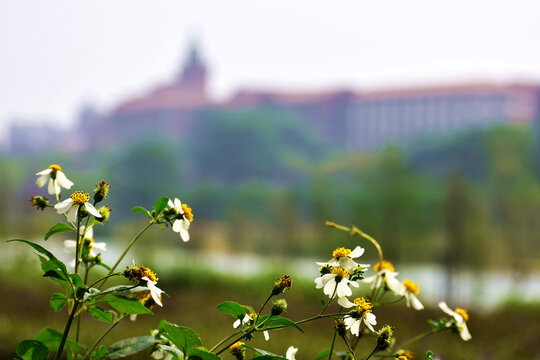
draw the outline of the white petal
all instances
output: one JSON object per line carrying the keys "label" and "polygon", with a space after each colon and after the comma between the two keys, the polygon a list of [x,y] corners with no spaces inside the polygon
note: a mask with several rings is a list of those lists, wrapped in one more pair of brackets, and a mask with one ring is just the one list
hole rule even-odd
{"label": "white petal", "polygon": [[241,320],[239,319],[237,319],[233,324],[233,328],[238,328],[241,324]]}
{"label": "white petal", "polygon": [[85,226],[81,226],[80,230],[83,235],[84,233],[84,237],[86,238],[90,238],[93,239],[93,227],[88,228],[85,233]]}
{"label": "white petal", "polygon": [[352,325],[350,329],[351,333],[357,336],[359,335],[360,321],[359,319],[356,319]]}
{"label": "white petal", "polygon": [[347,330],[351,328],[354,324],[356,320],[356,319],[353,318],[349,316],[343,318]]}
{"label": "white petal", "polygon": [[[372,332],[376,332],[375,331],[372,325],[374,325],[376,324],[375,315],[374,315],[371,313],[366,313],[364,316],[364,323]],[[369,316],[370,315],[372,316]]]}
{"label": "white petal", "polygon": [[345,297],[339,297],[337,302],[338,302],[339,305],[345,308],[350,308],[356,306],[353,302],[351,302]]}
{"label": "white petal", "polygon": [[172,228],[174,232],[180,232],[181,226],[182,228],[181,220],[175,220],[173,224]]}
{"label": "white petal", "polygon": [[334,275],[325,285],[323,289],[323,293],[331,297],[333,294],[336,288],[336,284],[335,277]]}
{"label": "white petal", "polygon": [[268,331],[263,331],[263,334],[266,341],[270,340],[269,339],[269,335]]}
{"label": "white petal", "polygon": [[175,198],[174,203],[175,208],[176,208],[178,212],[179,210],[179,213],[183,214],[181,201],[177,198]]}
{"label": "white petal", "polygon": [[48,193],[52,195],[54,194],[56,195],[60,193],[58,186],[57,186],[55,181],[51,179],[49,179],[48,184]]}
{"label": "white petal", "polygon": [[[41,188],[42,187],[46,184],[50,177],[49,175],[40,175],[36,180],[36,185]],[[37,175],[41,173],[36,174]]]}
{"label": "white petal", "polygon": [[364,254],[365,249],[359,246],[357,246],[349,255],[350,258],[356,258]]}
{"label": "white petal", "polygon": [[93,205],[87,202],[84,205],[87,211],[94,216],[98,218],[99,218],[103,217],[101,215]]}
{"label": "white petal", "polygon": [[67,199],[55,205],[54,207],[57,211],[58,214],[62,214],[66,212],[70,209],[73,204],[73,200],[71,198],[67,198]]}
{"label": "white petal", "polygon": [[68,222],[75,223],[77,219],[77,216],[78,210],[80,206],[79,204],[73,204],[68,212],[67,217]]}
{"label": "white petal", "polygon": [[352,296],[352,291],[348,286],[346,281],[343,281],[346,279],[341,279],[343,280],[339,282],[337,286],[337,296],[340,297]]}
{"label": "white petal", "polygon": [[286,359],[291,360],[295,360],[295,354],[296,354],[298,350],[299,349],[293,346],[290,346],[287,350],[286,355]]}
{"label": "white petal", "polygon": [[372,275],[374,276],[367,277],[361,280],[363,282],[369,283],[374,282],[377,276],[378,275]]}
{"label": "white petal", "polygon": [[456,313],[449,308],[447,304],[443,301],[438,304],[438,305],[442,311],[449,315],[451,315],[453,318]]}
{"label": "white petal", "polygon": [[68,179],[67,178],[63,172],[59,171],[57,173],[56,181],[58,184],[60,186],[66,189],[69,189],[75,184],[72,182]]}
{"label": "white petal", "polygon": [[130,321],[132,321],[132,322],[136,321],[137,317],[137,314],[131,314],[130,317]]}
{"label": "white petal", "polygon": [[321,277],[323,276],[319,277],[315,279],[314,280],[314,281],[316,285],[316,289],[322,288],[324,285],[323,281],[323,277]]}
{"label": "white petal", "polygon": [[190,236],[188,231],[182,227],[181,226],[180,233],[181,238],[184,242],[188,242],[190,240]]}
{"label": "white petal", "polygon": [[52,171],[53,170],[49,168],[47,169],[46,169],[35,174],[36,175],[40,176],[45,175],[47,175],[51,173]]}
{"label": "white petal", "polygon": [[417,310],[421,310],[425,308],[424,307],[423,305],[414,294],[411,294],[411,299],[412,307]]}
{"label": "white petal", "polygon": [[358,267],[358,265],[355,261],[350,258],[346,257],[341,257],[339,260],[340,265],[346,270],[351,273]]}
{"label": "white petal", "polygon": [[159,306],[163,306],[159,298],[160,296],[163,291],[156,286],[154,285],[158,283],[151,280],[147,277],[146,276],[141,278],[142,280],[146,280],[147,282],[147,286],[150,290],[151,295],[155,303],[159,305]]}
{"label": "white petal", "polygon": [[174,204],[170,198],[168,201],[168,207],[173,208],[174,208]]}
{"label": "white petal", "polygon": [[472,337],[465,323],[463,323],[458,329],[460,333],[461,338],[465,341],[467,341],[471,339]]}
{"label": "white petal", "polygon": [[328,266],[330,265],[329,262],[316,262],[317,265],[322,266]]}

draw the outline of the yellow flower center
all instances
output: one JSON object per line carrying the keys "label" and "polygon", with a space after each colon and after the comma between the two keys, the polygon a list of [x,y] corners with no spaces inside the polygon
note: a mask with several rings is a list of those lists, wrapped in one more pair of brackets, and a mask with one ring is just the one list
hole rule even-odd
{"label": "yellow flower center", "polygon": [[354,304],[356,304],[361,311],[362,313],[371,312],[372,312],[372,307],[371,303],[364,298],[363,297],[361,298],[357,298],[354,300]]}
{"label": "yellow flower center", "polygon": [[237,354],[239,353],[241,349],[240,348],[245,345],[245,343],[240,341],[239,341],[231,345],[229,349],[232,354]]}
{"label": "yellow flower center", "polygon": [[403,282],[403,284],[407,290],[408,291],[414,294],[418,294],[419,292],[419,288],[417,284],[410,280],[406,279]]}
{"label": "yellow flower center", "polygon": [[183,214],[185,219],[186,219],[190,222],[192,222],[194,217],[192,211],[192,209],[186,204],[182,204],[181,207],[184,214]]}
{"label": "yellow flower center", "polygon": [[62,171],[62,168],[59,166],[61,165],[53,164],[48,167],[48,168],[54,171]]}
{"label": "yellow flower center", "polygon": [[331,269],[331,273],[336,275],[342,278],[346,278],[349,277],[350,274],[347,271],[340,267],[335,267]]}
{"label": "yellow flower center", "polygon": [[71,195],[71,198],[75,204],[82,205],[86,203],[89,199],[90,197],[88,193],[85,193],[81,191],[77,191]]}
{"label": "yellow flower center", "polygon": [[404,355],[401,355],[396,358],[399,360],[408,360],[408,357]]}
{"label": "yellow flower center", "polygon": [[140,270],[141,278],[145,276],[152,281],[157,282],[159,279],[154,272],[150,269],[143,266],[141,266],[139,270]]}
{"label": "yellow flower center", "polygon": [[461,308],[456,308],[455,311],[458,314],[462,317],[465,322],[467,322],[469,320],[469,316],[466,310],[465,310]]}
{"label": "yellow flower center", "polygon": [[337,259],[347,256],[352,252],[350,251],[352,250],[341,247],[334,250],[332,256]]}
{"label": "yellow flower center", "polygon": [[380,262],[379,262],[374,265],[374,270],[378,272],[384,270],[388,270],[392,272],[396,271],[392,263],[388,261],[384,260]]}

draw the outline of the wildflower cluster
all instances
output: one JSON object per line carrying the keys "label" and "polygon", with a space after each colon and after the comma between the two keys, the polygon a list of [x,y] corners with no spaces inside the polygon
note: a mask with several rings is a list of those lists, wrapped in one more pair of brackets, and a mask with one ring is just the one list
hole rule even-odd
{"label": "wildflower cluster", "polygon": [[[269,341],[271,332],[285,328],[292,328],[303,332],[302,324],[315,321],[330,319],[333,325],[329,330],[330,345],[317,358],[357,359],[356,352],[360,346],[365,353],[372,351],[365,359],[375,358],[414,359],[414,354],[405,347],[420,338],[447,330],[453,331],[466,341],[471,338],[467,325],[470,315],[462,308],[451,310],[445,302],[439,302],[440,309],[451,317],[430,322],[432,330],[396,345],[395,327],[388,325],[378,327],[377,316],[385,305],[402,302],[409,308],[421,311],[424,307],[418,297],[421,287],[410,279],[400,280],[393,264],[384,259],[381,247],[377,241],[354,226],[350,228],[328,222],[328,226],[345,231],[371,243],[379,253],[379,261],[372,265],[358,262],[365,250],[362,246],[350,247],[341,246],[333,250],[328,261],[315,263],[319,266],[319,273],[314,280],[316,290],[321,288],[324,299],[321,311],[316,315],[300,320],[287,319],[288,302],[282,297],[292,290],[293,279],[288,275],[282,275],[268,287],[268,297],[257,307],[226,301],[217,306],[218,311],[232,317],[230,334],[210,348],[204,347],[201,339],[192,329],[164,321],[148,335],[120,341],[108,347],[100,346],[105,337],[125,318],[135,321],[138,315],[151,314],[155,306],[164,307],[164,291],[157,286],[159,279],[156,273],[148,267],[133,264],[122,271],[117,271],[131,248],[151,226],[157,225],[162,228],[170,226],[185,243],[190,240],[189,230],[194,217],[191,207],[176,198],[159,198],[151,210],[138,206],[131,211],[144,214],[149,221],[132,239],[112,266],[105,264],[102,255],[108,248],[105,242],[95,240],[94,234],[97,224],[103,225],[109,222],[112,209],[100,203],[109,198],[110,185],[102,179],[91,192],[77,189],[62,201],[62,191],[71,189],[74,185],[66,176],[58,164],[37,173],[36,184],[40,187],[47,185],[47,193],[56,197],[53,205],[47,197],[35,195],[30,198],[31,205],[42,211],[53,207],[58,215],[63,215],[63,221],[51,227],[45,236],[45,241],[57,233],[68,232],[73,236],[63,242],[65,251],[73,257],[67,266],[49,251],[37,243],[19,239],[14,240],[31,246],[40,258],[43,276],[60,284],[63,292],[53,294],[50,304],[57,313],[66,308],[67,318],[63,332],[46,328],[46,334],[21,342],[16,351],[21,359],[45,360],[53,356],[57,360],[67,357],[73,360],[100,360],[121,358],[143,351],[155,359],[176,360],[219,360],[225,355],[239,360],[254,359],[294,360],[299,349],[291,345],[280,355],[251,346],[251,341],[259,336]],[[90,345],[80,344],[80,330],[84,312],[111,326]],[[343,341],[345,352],[336,352],[336,338]],[[104,286],[112,278],[122,283],[108,288]],[[93,270],[96,266],[107,269],[106,276]],[[69,340],[70,328],[77,323],[74,338]],[[330,313],[331,307],[340,309]]]}

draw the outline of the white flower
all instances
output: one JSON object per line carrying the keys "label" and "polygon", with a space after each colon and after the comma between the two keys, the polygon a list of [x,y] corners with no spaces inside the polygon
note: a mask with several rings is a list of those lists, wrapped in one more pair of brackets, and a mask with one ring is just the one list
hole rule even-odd
{"label": "white flower", "polygon": [[472,337],[470,333],[466,324],[469,318],[468,314],[465,310],[460,308],[456,308],[455,311],[451,310],[444,301],[438,304],[442,311],[451,316],[452,316],[455,322],[455,325],[462,339],[466,341],[470,340]]}
{"label": "white flower", "polygon": [[[107,244],[104,242],[95,242],[93,238],[93,228],[91,227],[87,230],[85,235],[85,227],[81,225],[80,229],[80,233],[84,234],[84,240],[83,244],[85,244],[88,248],[88,256],[94,257],[97,255],[93,249],[97,249],[102,251],[106,251]],[[75,251],[77,244],[76,240],[65,240],[63,244],[66,252],[71,253]],[[75,266],[75,259],[69,264],[72,268]]]}
{"label": "white flower", "polygon": [[161,295],[163,291],[156,286],[157,282],[158,281],[153,281],[146,276],[143,276],[141,279],[146,281],[152,297],[155,303],[159,305],[159,306],[163,306],[160,299]]}
{"label": "white flower", "polygon": [[324,295],[325,294],[332,298],[336,293],[339,298],[352,295],[352,291],[349,287],[349,285],[356,287],[360,286],[355,282],[351,281],[348,279],[350,275],[348,271],[340,267],[334,267],[330,269],[330,273],[325,274],[315,279],[316,289],[323,288]]}
{"label": "white flower", "polygon": [[102,218],[100,214],[94,206],[88,202],[89,198],[90,198],[89,194],[85,193],[81,191],[76,191],[67,199],[59,203],[54,206],[58,214],[63,214],[67,212],[67,220],[72,223],[75,223],[76,221],[79,208],[82,206],[92,215],[98,218]]}
{"label": "white flower", "polygon": [[74,183],[67,179],[60,166],[55,164],[48,167],[48,168],[40,172],[36,173],[37,176],[36,183],[38,187],[42,187],[47,183],[48,193],[58,195],[60,194],[60,186],[66,189],[70,189]]}
{"label": "white flower", "polygon": [[421,303],[416,296],[419,292],[419,288],[417,284],[410,280],[406,279],[403,282],[404,290],[404,294],[406,301],[407,308],[408,307],[412,307],[417,310],[421,310],[425,307]]}
{"label": "white flower", "polygon": [[190,241],[190,236],[188,231],[190,224],[193,220],[192,209],[186,204],[182,204],[178,198],[175,198],[173,203],[169,198],[168,205],[170,208],[175,210],[178,215],[181,215],[181,218],[177,218],[174,222],[172,227],[174,232],[178,232],[184,242]]}
{"label": "white flower", "polygon": [[397,295],[404,296],[405,288],[403,284],[395,277],[400,273],[394,272],[394,266],[389,262],[384,260],[375,264],[374,269],[377,272],[376,275],[363,279],[362,281],[368,283],[372,283],[372,288],[379,288],[380,286],[384,286],[392,291]]}
{"label": "white flower", "polygon": [[366,250],[358,246],[353,250],[347,249],[343,247],[338,248],[334,250],[332,254],[333,258],[327,262],[317,262],[318,265],[323,266],[337,267],[341,267],[350,273],[354,273],[354,272],[359,266],[363,268],[369,267],[369,264],[357,264],[353,259],[360,257],[364,252]]}
{"label": "white flower", "polygon": [[286,355],[286,359],[291,360],[296,360],[295,357],[295,355],[298,350],[299,349],[293,346],[290,346],[287,350]]}
{"label": "white flower", "polygon": [[[233,328],[237,328],[241,326],[241,325],[245,325],[248,324],[253,321],[253,316],[255,316],[251,313],[249,314],[245,314],[244,318],[242,319],[237,319],[233,324]],[[263,331],[263,334],[266,341],[270,340],[269,339],[269,332],[267,331]]]}
{"label": "white flower", "polygon": [[343,319],[347,330],[350,330],[353,335],[359,336],[359,332],[362,321],[372,332],[376,332],[372,326],[377,324],[376,318],[372,311],[372,305],[368,301],[363,298],[358,298],[351,302],[344,298],[339,298],[338,303],[342,306],[348,308],[352,307],[356,307],[355,312],[345,316]]}

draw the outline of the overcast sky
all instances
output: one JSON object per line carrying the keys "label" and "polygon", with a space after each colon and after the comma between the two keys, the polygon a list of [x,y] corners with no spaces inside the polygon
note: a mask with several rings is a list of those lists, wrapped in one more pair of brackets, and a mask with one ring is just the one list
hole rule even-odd
{"label": "overcast sky", "polygon": [[244,0],[184,1],[98,0],[84,1],[62,0],[0,0],[0,142],[9,122],[15,119],[48,122],[66,126],[83,103],[90,102],[105,112],[118,102],[167,81],[177,73],[191,38],[197,38],[211,71],[210,88],[215,97],[224,97],[241,88],[315,89],[345,87],[360,89],[478,80],[499,82],[524,80],[540,82],[540,2],[533,0],[491,1],[475,0],[398,0],[392,1]]}

